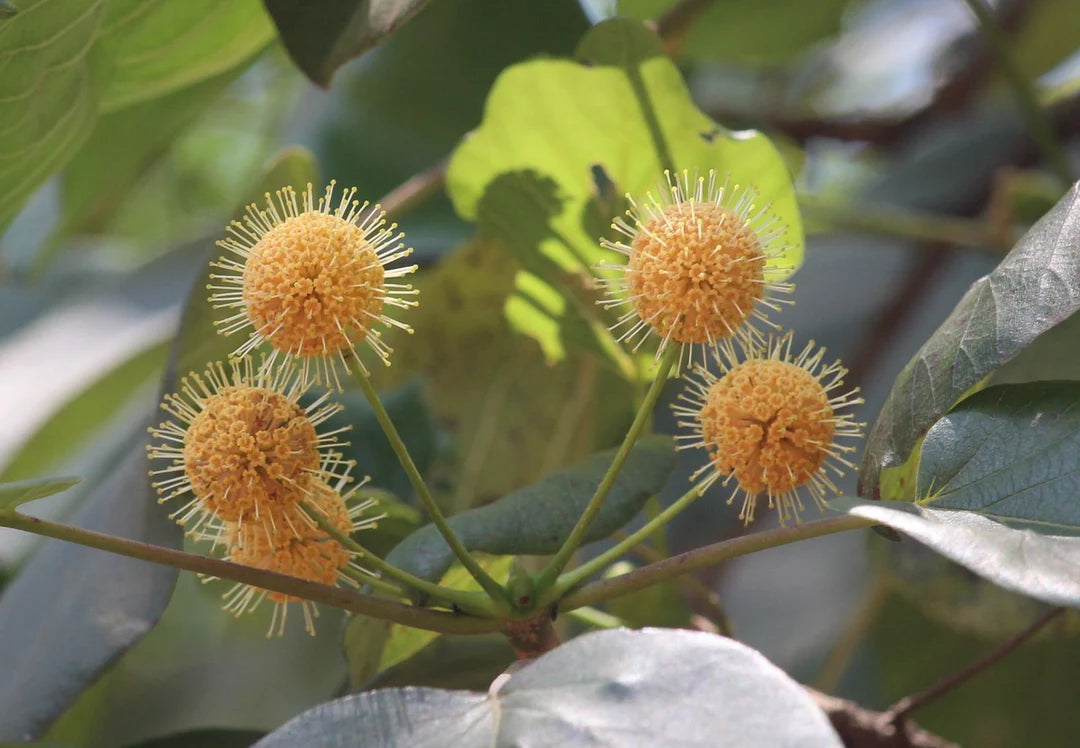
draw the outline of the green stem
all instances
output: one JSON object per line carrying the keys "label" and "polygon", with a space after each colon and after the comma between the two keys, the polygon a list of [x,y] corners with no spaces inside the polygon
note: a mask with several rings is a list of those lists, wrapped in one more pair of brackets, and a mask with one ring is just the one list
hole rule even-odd
{"label": "green stem", "polygon": [[874,525],[874,521],[850,515],[842,515],[790,527],[776,528],[704,546],[640,568],[620,576],[594,581],[571,592],[559,602],[560,609],[569,611],[579,607],[592,605],[630,593],[703,567],[707,567],[738,556],[803,540]]}
{"label": "green stem", "polygon": [[408,592],[404,589],[373,575],[369,572],[348,566],[341,569],[341,573],[361,585],[365,585],[384,593],[391,595],[397,598],[408,597]]}
{"label": "green stem", "polygon": [[545,597],[580,545],[589,526],[598,513],[639,436],[650,419],[653,407],[661,392],[670,371],[681,355],[681,345],[670,344],[662,357],[655,377],[618,451],[596,491],[569,535],[548,565],[537,578],[537,594]]}
{"label": "green stem", "polygon": [[1004,74],[1012,88],[1018,104],[1027,122],[1030,134],[1047,162],[1065,184],[1071,185],[1076,179],[1066,153],[1058,140],[1048,117],[1040,105],[1034,85],[1021,68],[1013,53],[1008,40],[983,0],[966,0],[967,5],[979,23],[982,34],[993,49]]}
{"label": "green stem", "polygon": [[548,599],[543,600],[540,604],[546,604],[562,598],[569,591],[594,574],[602,570],[646,540],[651,533],[662,527],[701,495],[700,488],[694,487],[645,524],[638,530],[605,552],[600,554],[588,562],[561,576],[553,586]]}
{"label": "green stem", "polygon": [[505,591],[480,565],[456,535],[432,496],[391,419],[382,404],[362,364],[354,351],[348,363],[350,370],[372,408],[377,419],[423,505],[438,530],[459,561],[495,603],[508,603]]}
{"label": "green stem", "polygon": [[623,627],[627,626],[626,622],[618,617],[606,612],[590,607],[583,607],[568,612],[567,617],[593,628],[604,629],[609,629]]}
{"label": "green stem", "polygon": [[997,252],[1010,249],[1016,238],[1010,231],[1001,236],[983,221],[875,205],[857,204],[843,204],[811,194],[799,193],[798,204],[808,218],[824,222],[834,228],[906,238],[929,243],[978,248]]}
{"label": "green stem", "polygon": [[0,512],[0,525],[162,565],[248,584],[256,587],[310,600],[353,612],[412,627],[443,633],[471,634],[486,633],[502,630],[499,620],[430,610],[364,594],[352,590],[324,585],[278,573],[101,533],[72,526],[55,523],[10,511]]}
{"label": "green stem", "polygon": [[387,562],[341,531],[330,522],[327,517],[309,504],[304,503],[303,507],[306,513],[332,538],[347,548],[362,556],[363,563],[372,567],[403,584],[442,602],[452,604],[466,612],[483,617],[496,617],[506,612],[496,608],[487,595],[444,587],[430,582],[403,570]]}

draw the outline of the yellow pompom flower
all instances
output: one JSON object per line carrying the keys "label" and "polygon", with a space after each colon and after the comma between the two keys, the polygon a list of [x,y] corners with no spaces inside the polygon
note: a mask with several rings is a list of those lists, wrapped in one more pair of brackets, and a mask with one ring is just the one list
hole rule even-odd
{"label": "yellow pompom flower", "polygon": [[333,449],[342,445],[337,438],[343,429],[319,434],[318,428],[342,406],[328,402],[328,392],[303,407],[299,401],[309,387],[294,364],[255,367],[249,357],[231,362],[229,371],[222,363],[211,364],[202,375],[193,373],[181,380],[180,393],[166,395],[161,406],[172,418],[149,430],[154,441],[147,447],[150,459],[166,461],[166,465],[151,471],[160,503],[186,496],[189,500],[170,515],[192,534],[199,534],[211,519],[272,527],[281,510],[297,506],[319,481],[325,482],[347,474]]}
{"label": "yellow pompom flower", "polygon": [[830,474],[842,476],[844,467],[855,468],[845,456],[856,448],[835,443],[838,438],[860,438],[864,424],[853,422],[851,414],[838,412],[863,402],[857,388],[837,395],[847,371],[838,362],[823,366],[824,349],[815,349],[812,341],[799,354],[793,354],[791,332],[778,338],[770,335],[765,341],[739,340],[739,350],[728,340],[721,347],[717,363],[721,370],[719,377],[699,366],[673,409],[681,427],[690,428],[691,434],[679,436],[680,448],[704,448],[710,461],[691,476],[694,481],[704,475],[703,490],[719,480],[725,486],[734,479],[736,486],[728,500],[729,505],[741,492],[743,501],[739,517],[747,524],[753,521],[758,495],[767,494],[770,508],[776,507],[781,524],[793,518],[797,523],[804,508],[797,489],[803,486],[822,510],[826,494],[839,492]]}
{"label": "yellow pompom flower", "polygon": [[[297,505],[280,511],[279,520],[271,531],[267,525],[251,523],[224,523],[215,529],[212,538],[227,543],[227,560],[245,565],[331,586],[341,582],[354,587],[358,584],[345,570],[351,569],[371,575],[357,563],[358,554],[333,539]],[[314,636],[318,609],[312,601],[238,582],[224,594],[224,610],[237,616],[256,610],[263,600],[268,599],[275,605],[267,635],[283,635],[290,603],[298,603],[302,609],[305,631]],[[345,482],[339,479],[334,486],[317,480],[305,498],[306,503],[326,517],[331,525],[346,536],[363,529],[375,527],[379,517],[364,517],[365,513],[376,503],[371,499],[349,505],[354,489],[344,496],[339,493]]]}
{"label": "yellow pompom flower", "polygon": [[363,341],[388,366],[391,349],[382,341],[376,324],[395,326],[411,332],[411,328],[384,313],[387,306],[406,308],[415,306],[413,286],[391,281],[416,271],[416,265],[391,267],[392,263],[411,254],[395,224],[387,225],[381,206],[355,201],[355,188],[346,190],[335,203],[333,195],[335,184],[332,180],[316,203],[310,183],[301,197],[289,186],[267,196],[265,211],[254,204],[248,206],[243,222],[233,221],[227,229],[229,236],[217,244],[230,253],[211,265],[226,272],[212,275],[210,303],[215,307],[237,311],[216,323],[225,335],[247,330],[249,338],[234,351],[241,358],[265,342],[273,349],[267,361],[272,364],[279,355],[299,361],[306,382],[313,367],[312,379],[341,390],[336,362],[348,367],[347,357],[355,354],[355,346]]}
{"label": "yellow pompom flower", "polygon": [[627,256],[626,264],[607,264],[599,266],[616,274],[598,281],[608,296],[599,303],[606,307],[628,307],[611,328],[636,349],[653,334],[659,338],[657,357],[670,344],[682,345],[681,359],[693,364],[695,348],[715,348],[716,340],[734,335],[753,321],[772,326],[764,309],[778,310],[776,295],[790,293],[794,286],[780,281],[792,270],[776,262],[790,248],[784,239],[786,228],[768,206],[758,205],[757,190],[726,181],[719,185],[716,171],[692,180],[686,170],[678,177],[665,170],[666,184],[659,192],[659,198],[650,192],[639,202],[629,195],[628,221],[618,217],[611,226],[625,238],[615,241],[601,239],[602,246]]}

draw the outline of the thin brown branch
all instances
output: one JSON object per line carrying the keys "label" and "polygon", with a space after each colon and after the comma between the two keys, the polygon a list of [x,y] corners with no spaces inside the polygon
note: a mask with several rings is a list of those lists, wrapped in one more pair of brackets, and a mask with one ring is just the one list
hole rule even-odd
{"label": "thin brown branch", "polygon": [[838,698],[807,687],[806,691],[826,714],[846,748],[957,748],[956,744],[927,731],[908,721],[901,725],[892,724],[888,714],[866,709],[853,702]]}
{"label": "thin brown branch", "polygon": [[681,48],[690,29],[708,7],[716,2],[716,0],[682,0],[673,5],[662,15],[655,19],[654,24],[656,32],[664,42],[667,53],[672,56],[677,55]]}
{"label": "thin brown branch", "polygon": [[445,177],[449,162],[449,157],[445,157],[427,169],[414,175],[388,193],[381,199],[380,204],[390,218],[395,219],[417,207],[441,191],[445,185]]}
{"label": "thin brown branch", "polygon": [[956,688],[992,666],[1027,641],[1058,616],[1065,612],[1065,608],[1057,607],[1050,610],[1040,616],[1030,625],[991,651],[982,658],[972,663],[958,672],[942,680],[921,692],[904,698],[892,706],[886,713],[894,724],[900,724],[910,713]]}

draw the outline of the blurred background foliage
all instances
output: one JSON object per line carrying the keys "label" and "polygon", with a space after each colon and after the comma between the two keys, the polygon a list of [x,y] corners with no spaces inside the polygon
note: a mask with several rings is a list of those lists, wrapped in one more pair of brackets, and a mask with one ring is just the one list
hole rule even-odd
{"label": "blurred background foliage", "polygon": [[[341,59],[308,61],[330,84],[318,89],[291,60],[261,2],[13,1],[18,12],[0,25],[0,379],[5,427],[0,433],[0,482],[67,472],[87,478],[79,489],[41,503],[48,517],[74,517],[144,439],[183,303],[226,221],[275,174],[297,182],[334,178],[373,200],[442,163],[481,121],[488,93],[503,69],[524,60],[571,56],[590,24],[614,13],[654,20],[699,109],[728,128],[756,127],[773,138],[797,184],[808,244],[798,275],[798,308],[780,320],[844,359],[867,400],[860,419],[872,422],[896,374],[972,282],[990,270],[1019,233],[1065,192],[1059,168],[1041,159],[993,53],[962,0],[731,0],[675,3],[670,0],[460,0],[428,4],[376,48],[332,72]],[[414,336],[397,336],[394,366],[378,374],[391,412],[449,512],[485,503],[619,440],[632,416],[640,385],[586,344],[553,354],[541,322],[524,322],[509,302],[522,291],[522,261],[502,237],[460,219],[440,188],[401,219],[422,269]],[[718,594],[738,637],[799,678],[878,709],[952,672],[1029,621],[1039,605],[1000,590],[913,545],[852,534],[764,552],[609,606],[635,624],[690,625],[692,613],[715,618]],[[510,657],[501,640],[350,631],[342,656],[343,616],[324,609],[317,639],[292,628],[283,641],[266,641],[261,617],[234,620],[217,611],[221,587],[182,575],[159,624],[64,711],[45,738],[56,744],[123,746],[197,729],[199,745],[243,745],[304,709],[357,686],[412,684],[483,688]],[[966,745],[1067,745],[1080,643],[1064,626],[919,714],[922,725]],[[1032,79],[1074,166],[1080,153],[1080,5],[1070,0],[1000,0],[992,5],[1021,70]],[[388,518],[369,544],[384,552],[421,523],[404,480],[362,400],[346,395],[355,458],[382,491]],[[719,492],[678,518],[654,547],[676,551],[740,534],[743,529]],[[997,376],[1020,382],[1052,361],[1058,378],[1080,379],[1073,340],[1061,333]],[[0,584],[33,571],[35,539],[0,529]],[[680,494],[692,460],[683,460],[660,500]],[[364,635],[387,640],[378,662],[364,661]],[[672,433],[675,425],[664,407],[656,413],[656,430]],[[40,582],[34,592],[46,604],[55,591]]]}

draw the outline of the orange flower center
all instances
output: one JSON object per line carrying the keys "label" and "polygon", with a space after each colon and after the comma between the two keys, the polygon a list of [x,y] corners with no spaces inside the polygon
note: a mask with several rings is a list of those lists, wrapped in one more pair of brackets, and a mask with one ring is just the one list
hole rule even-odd
{"label": "orange flower center", "polygon": [[746,223],[729,210],[710,203],[687,201],[670,206],[660,215],[647,222],[632,241],[632,251],[626,273],[630,295],[637,312],[658,334],[680,343],[704,343],[731,334],[745,322],[765,290],[764,275],[766,260],[758,237]]}
{"label": "orange flower center", "polygon": [[358,226],[334,215],[313,211],[295,216],[272,228],[253,246],[243,272],[243,298],[248,315],[255,329],[278,350],[303,357],[336,353],[350,347],[353,340],[363,340],[381,315],[385,291],[385,272],[375,251]]}
{"label": "orange flower center", "polygon": [[301,490],[310,480],[310,473],[319,468],[316,431],[303,409],[283,395],[267,389],[241,385],[223,387],[218,393],[206,399],[202,410],[191,422],[185,439],[184,454],[185,469],[193,491],[207,509],[226,521],[253,518],[273,508],[296,504],[302,496]]}
{"label": "orange flower center", "polygon": [[742,488],[752,496],[767,491],[771,495],[781,494],[809,481],[823,464],[835,430],[835,422],[827,393],[812,374],[794,364],[776,360],[750,360],[738,365],[711,386],[700,414],[702,436],[714,464],[721,474],[733,474]]}
{"label": "orange flower center", "polygon": [[[317,526],[312,527],[309,520],[301,515],[302,510],[294,509],[278,516],[270,533],[264,524],[246,523],[232,536],[229,560],[265,570],[272,571],[331,586],[336,583],[341,568],[348,565],[350,558],[349,553]],[[310,501],[322,511],[337,529],[347,536],[351,530],[351,522],[345,502],[338,493],[321,482],[315,482]],[[270,590],[267,598],[279,603],[302,602],[302,599]]]}

